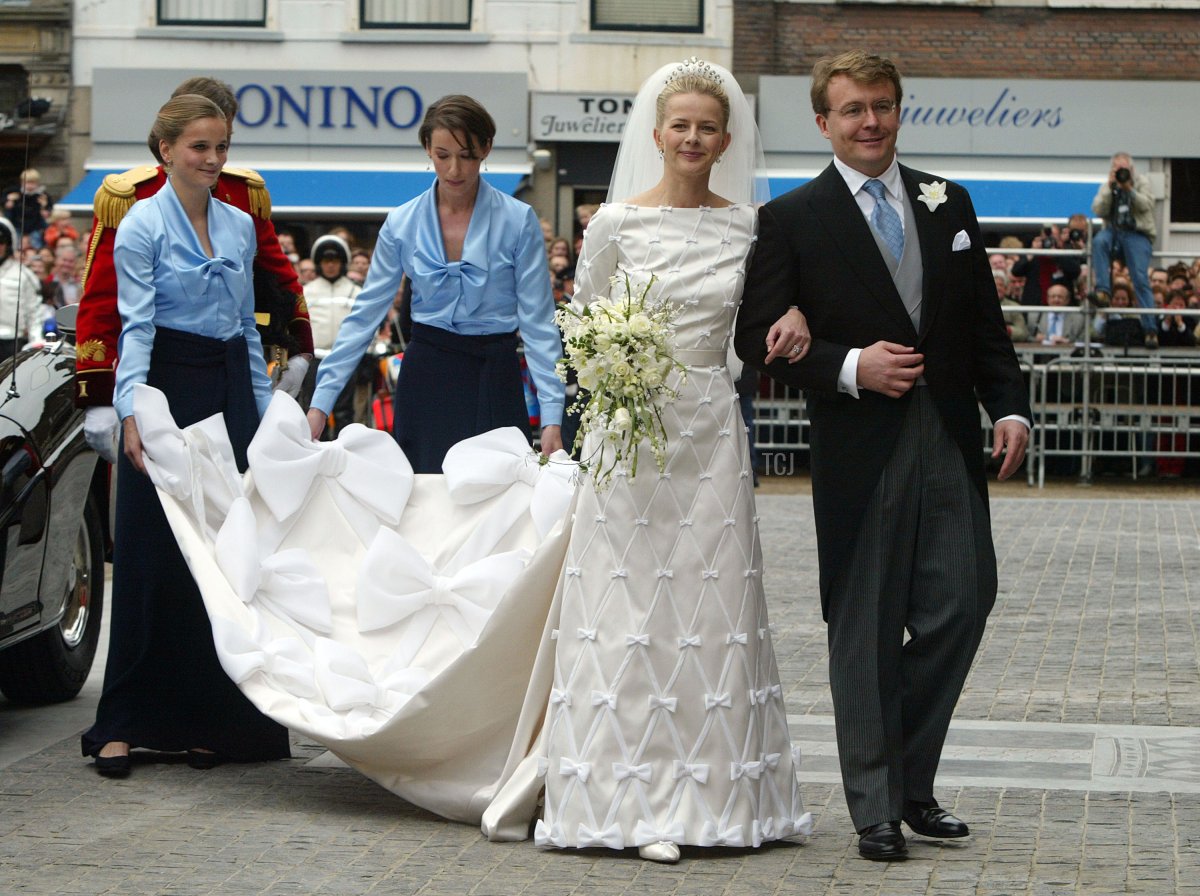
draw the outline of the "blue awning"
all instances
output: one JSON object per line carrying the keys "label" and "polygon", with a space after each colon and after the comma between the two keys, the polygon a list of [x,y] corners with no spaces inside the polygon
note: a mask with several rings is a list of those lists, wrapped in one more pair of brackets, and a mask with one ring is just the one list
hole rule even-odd
{"label": "blue awning", "polygon": [[[265,179],[271,195],[273,216],[326,215],[360,216],[385,215],[394,208],[428,189],[434,178],[433,172],[422,169],[387,169],[263,168],[258,171]],[[64,197],[55,204],[73,211],[91,211],[95,193],[106,175],[123,169],[93,169]],[[529,172],[515,169],[489,171],[482,176],[496,189],[513,195]]]}
{"label": "blue awning", "polygon": [[[1026,219],[1037,222],[1064,222],[1072,214],[1081,213],[1091,217],[1091,203],[1100,185],[1100,180],[1003,179],[971,177],[954,177],[953,179],[968,190],[977,215],[980,219]],[[813,176],[797,174],[769,175],[769,188],[773,199],[807,182]]]}

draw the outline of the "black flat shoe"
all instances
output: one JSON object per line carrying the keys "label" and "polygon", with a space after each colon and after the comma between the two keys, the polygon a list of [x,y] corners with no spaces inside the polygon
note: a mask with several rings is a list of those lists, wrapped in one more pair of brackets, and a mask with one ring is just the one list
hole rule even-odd
{"label": "black flat shoe", "polygon": [[888,861],[901,860],[907,857],[907,846],[898,821],[890,821],[871,826],[861,831],[858,846],[859,853],[863,858],[875,861]]}
{"label": "black flat shoe", "polygon": [[941,839],[954,839],[968,837],[970,828],[964,822],[934,803],[930,805],[909,802],[905,804],[904,821],[913,832],[926,837]]}
{"label": "black flat shoe", "polygon": [[130,755],[126,754],[108,757],[94,756],[94,766],[98,774],[104,777],[115,778],[123,778],[129,776],[132,766]]}
{"label": "black flat shoe", "polygon": [[226,762],[225,758],[219,754],[207,751],[193,749],[189,749],[186,753],[186,761],[189,767],[199,770],[209,770]]}

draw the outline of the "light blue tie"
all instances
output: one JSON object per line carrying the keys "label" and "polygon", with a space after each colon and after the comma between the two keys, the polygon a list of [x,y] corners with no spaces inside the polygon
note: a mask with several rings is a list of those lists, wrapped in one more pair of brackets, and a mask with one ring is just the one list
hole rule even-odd
{"label": "light blue tie", "polygon": [[875,200],[875,205],[870,218],[871,223],[886,245],[898,263],[903,255],[904,241],[903,225],[899,216],[885,199],[885,187],[879,179],[872,178],[865,181],[864,188]]}

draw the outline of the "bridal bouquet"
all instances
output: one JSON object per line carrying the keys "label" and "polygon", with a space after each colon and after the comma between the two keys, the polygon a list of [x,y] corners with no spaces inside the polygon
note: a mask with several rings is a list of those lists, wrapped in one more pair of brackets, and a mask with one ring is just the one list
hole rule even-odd
{"label": "bridal bouquet", "polygon": [[647,298],[655,278],[642,285],[634,285],[627,274],[620,273],[612,278],[612,297],[597,296],[579,312],[567,304],[556,311],[556,320],[565,336],[565,356],[557,365],[558,375],[565,380],[568,367],[575,370],[582,394],[569,410],[582,414],[574,447],[579,448],[587,434],[600,435],[593,457],[583,458],[582,469],[593,469],[596,489],[604,488],[616,470],[626,470],[631,477],[636,475],[639,445],[648,442],[660,473],[665,467],[666,434],[660,410],[679,395],[667,382],[672,370],[686,377],[686,368],[674,359],[674,321],[680,310],[666,301],[652,302]]}

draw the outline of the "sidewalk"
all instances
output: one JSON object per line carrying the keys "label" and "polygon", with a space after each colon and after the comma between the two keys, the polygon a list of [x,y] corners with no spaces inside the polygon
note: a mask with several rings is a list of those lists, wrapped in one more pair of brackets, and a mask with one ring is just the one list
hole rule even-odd
{"label": "sidewalk", "polygon": [[1200,895],[1200,505],[1193,491],[1068,485],[1040,491],[1007,484],[993,490],[993,519],[1002,590],[957,713],[940,774],[938,798],[971,824],[973,835],[966,843],[910,839],[910,860],[884,866],[859,860],[837,773],[826,672],[825,633],[818,606],[811,504],[803,481],[766,482],[759,493],[767,588],[793,735],[804,751],[803,791],[817,828],[807,845],[777,845],[758,851],[688,849],[674,868],[643,862],[631,851],[542,852],[529,844],[489,844],[472,827],[440,821],[333,762],[314,744],[297,742],[291,762],[197,772],[180,763],[138,766],[127,781],[104,781],[80,757],[74,736],[0,769],[0,894],[204,896],[397,894],[503,896],[534,894],[737,896],[832,894],[1028,896],[1131,893]]}

